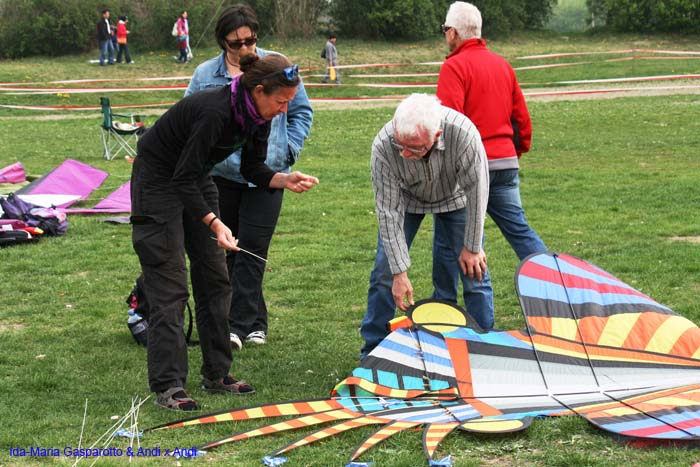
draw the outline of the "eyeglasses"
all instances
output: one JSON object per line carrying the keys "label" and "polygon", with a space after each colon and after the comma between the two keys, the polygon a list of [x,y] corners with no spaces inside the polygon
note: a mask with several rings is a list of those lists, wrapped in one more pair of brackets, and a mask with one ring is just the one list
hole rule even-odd
{"label": "eyeglasses", "polygon": [[257,36],[252,36],[248,38],[243,40],[226,41],[227,46],[232,50],[239,50],[243,46],[250,47],[256,44],[257,40]]}
{"label": "eyeglasses", "polygon": [[259,79],[261,81],[270,78],[279,74],[284,74],[284,75],[288,81],[293,81],[298,75],[299,66],[296,64],[293,65],[285,68],[281,70],[276,71],[265,76]]}
{"label": "eyeglasses", "polygon": [[450,30],[450,29],[454,29],[453,28],[452,26],[447,26],[446,24],[442,24],[440,27],[441,30],[443,34]]}
{"label": "eyeglasses", "polygon": [[392,140],[391,144],[393,148],[400,152],[407,151],[413,154],[421,154],[426,152],[431,149],[426,146],[418,147],[414,147],[401,145]]}

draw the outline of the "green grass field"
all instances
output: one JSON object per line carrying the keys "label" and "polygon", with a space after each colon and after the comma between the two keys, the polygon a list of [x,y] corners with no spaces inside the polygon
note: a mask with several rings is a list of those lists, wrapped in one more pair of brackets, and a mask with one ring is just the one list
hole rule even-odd
{"label": "green grass field", "polygon": [[[569,253],[594,263],[696,323],[700,321],[700,244],[689,241],[700,237],[700,193],[697,186],[700,169],[700,94],[529,102],[534,128],[533,149],[522,159],[521,190],[529,221],[552,250]],[[103,223],[99,217],[71,216],[68,235],[0,250],[4,273],[0,282],[0,401],[0,465],[74,465],[74,458],[10,457],[10,447],[62,448],[78,444],[86,399],[88,407],[83,445],[92,442],[113,424],[109,417],[127,412],[133,396],[147,397],[145,350],[135,345],[127,328],[125,299],[139,270],[131,245],[129,226]],[[269,257],[265,288],[270,314],[270,341],[265,347],[247,347],[235,355],[233,373],[255,384],[258,394],[244,399],[211,396],[198,389],[199,349],[191,349],[189,390],[208,412],[271,402],[325,397],[356,365],[361,340],[357,329],[364,312],[368,279],[373,260],[377,229],[369,171],[369,147],[378,129],[392,116],[394,104],[386,107],[319,108],[297,169],[320,177],[320,185],[302,196],[288,192]],[[444,441],[437,457],[453,454],[453,466],[689,466],[700,459],[700,451],[681,448],[635,449],[619,442],[577,417],[537,420],[526,432],[489,436],[455,432]],[[110,172],[110,178],[82,205],[90,206],[129,179],[130,165],[120,159],[109,162],[101,159],[98,112],[46,112],[0,109],[0,168],[19,160],[31,175],[40,175],[70,157]],[[106,70],[86,63],[88,56],[0,62],[0,82],[107,77],[173,76],[191,73],[195,65],[177,66],[168,54],[134,55],[137,65]],[[697,50],[697,39],[581,36],[575,40],[539,34],[492,44],[516,66],[531,64],[516,57],[554,52],[619,50],[628,47]],[[698,73],[698,59],[606,63],[518,74],[522,82],[669,74]],[[497,328],[518,330],[524,326],[512,280],[518,260],[489,219],[486,245],[495,291]],[[442,43],[406,44],[346,42],[338,42],[343,63],[418,62],[441,59],[445,53]],[[262,457],[300,438],[300,431],[223,446],[186,465],[256,466]],[[342,466],[373,428],[350,432],[290,453],[288,466]],[[250,421],[151,433],[140,441],[145,447],[192,447],[257,425]],[[361,457],[379,467],[426,466],[419,432],[406,432],[388,440]],[[430,296],[430,228],[427,222],[413,246],[411,276],[418,298]],[[59,96],[10,96],[0,92],[0,104],[95,105],[98,94]],[[270,42],[262,45],[284,51],[300,63],[317,55],[315,44]],[[111,94],[113,101],[137,103],[177,100],[180,92]],[[177,419],[179,414],[158,409],[148,400],[138,417],[142,428]],[[349,85],[362,78],[346,78],[347,89],[309,88],[310,97],[365,95],[366,91]],[[174,458],[133,458],[134,466],[177,466]],[[128,459],[100,459],[96,466],[124,465]],[[110,445],[126,448],[128,442],[119,438]],[[365,73],[393,73],[390,67]],[[379,95],[408,93],[382,90]],[[197,57],[214,56],[210,49]]]}

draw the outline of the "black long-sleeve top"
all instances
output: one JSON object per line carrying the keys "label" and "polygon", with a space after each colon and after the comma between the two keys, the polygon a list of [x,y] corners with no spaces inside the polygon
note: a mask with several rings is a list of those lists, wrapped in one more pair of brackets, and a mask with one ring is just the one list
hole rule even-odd
{"label": "black long-sleeve top", "polygon": [[197,181],[210,172],[214,165],[223,160],[238,149],[242,149],[241,173],[245,179],[259,186],[267,187],[275,172],[265,165],[270,122],[257,126],[248,121],[246,133],[234,120],[230,87],[224,86],[195,93],[181,100],[166,112],[144,135],[138,142],[138,155],[148,169],[154,171],[159,178],[165,177],[170,179],[170,183],[188,212],[199,219],[211,212],[197,186]]}

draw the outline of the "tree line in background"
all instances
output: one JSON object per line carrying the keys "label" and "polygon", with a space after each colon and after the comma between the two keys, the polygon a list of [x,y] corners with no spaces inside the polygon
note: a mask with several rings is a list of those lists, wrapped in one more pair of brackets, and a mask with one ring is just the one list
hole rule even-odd
{"label": "tree line in background", "polygon": [[[214,24],[221,9],[239,2],[228,0],[112,0],[107,3],[103,0],[2,0],[0,4],[0,58],[15,58],[39,55],[54,56],[85,52],[97,48],[96,24],[104,7],[110,9],[115,25],[119,16],[128,15],[130,32],[129,39],[131,48],[139,50],[161,50],[175,47],[170,32],[177,17],[184,9],[188,11],[191,28],[190,44],[213,45]],[[257,11],[262,27],[261,34],[282,37],[311,37],[331,31],[341,36],[365,39],[423,39],[439,34],[439,27],[452,0],[249,0],[249,4]],[[700,0],[585,0],[591,20],[589,24],[614,31],[647,33],[651,32],[700,33]],[[472,2],[482,11],[485,37],[502,36],[517,31],[540,29],[546,25],[558,0],[476,0]]]}
{"label": "tree line in background", "polygon": [[128,37],[130,49],[145,50],[160,50],[175,47],[175,41],[171,34],[172,26],[183,10],[188,11],[191,23],[196,24],[191,39],[195,38],[215,14],[220,0],[68,0],[9,0],[0,2],[0,58],[15,58],[40,55],[53,56],[81,53],[98,48],[96,26],[101,17],[102,10],[109,9],[111,14],[110,21],[116,26],[119,16],[126,15],[129,19],[128,28],[131,32]]}
{"label": "tree line in background", "polygon": [[660,33],[662,32],[696,34],[700,33],[700,0],[586,0],[586,5],[595,25],[596,18],[610,29],[614,31],[623,32]]}
{"label": "tree line in background", "polygon": [[[353,1],[336,1],[331,4],[330,13],[340,34],[347,34],[354,37],[392,39],[396,38],[407,39],[422,39],[439,34],[439,25],[443,22],[449,6],[454,0],[357,0]],[[541,29],[546,23],[557,0],[475,0],[471,2],[478,7],[482,14],[484,24],[483,29],[486,37],[500,36],[516,31]]]}

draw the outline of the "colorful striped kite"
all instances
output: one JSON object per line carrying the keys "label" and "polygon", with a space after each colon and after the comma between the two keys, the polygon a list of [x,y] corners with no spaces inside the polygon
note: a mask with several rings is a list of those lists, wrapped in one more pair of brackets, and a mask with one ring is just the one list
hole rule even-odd
{"label": "colorful striped kite", "polygon": [[440,442],[454,430],[484,433],[514,432],[527,428],[535,417],[579,414],[598,427],[628,440],[643,439],[658,442],[700,441],[700,328],[599,268],[573,256],[548,252],[531,256],[522,262],[516,275],[516,287],[527,326],[523,331],[481,331],[467,313],[451,304],[427,300],[418,303],[402,317],[392,321],[392,332],[347,378],[336,386],[328,399],[272,404],[217,413],[164,424],[148,431],[230,421],[284,416],[288,419],[210,442],[198,448],[203,451],[223,444],[299,428],[323,425],[320,429],[262,459],[266,465],[279,465],[286,460],[281,455],[294,449],[355,428],[370,425],[379,426],[351,455],[348,466],[366,465],[355,461],[366,451],[398,432],[422,426],[424,451],[430,465],[451,465],[450,456],[434,459]]}

